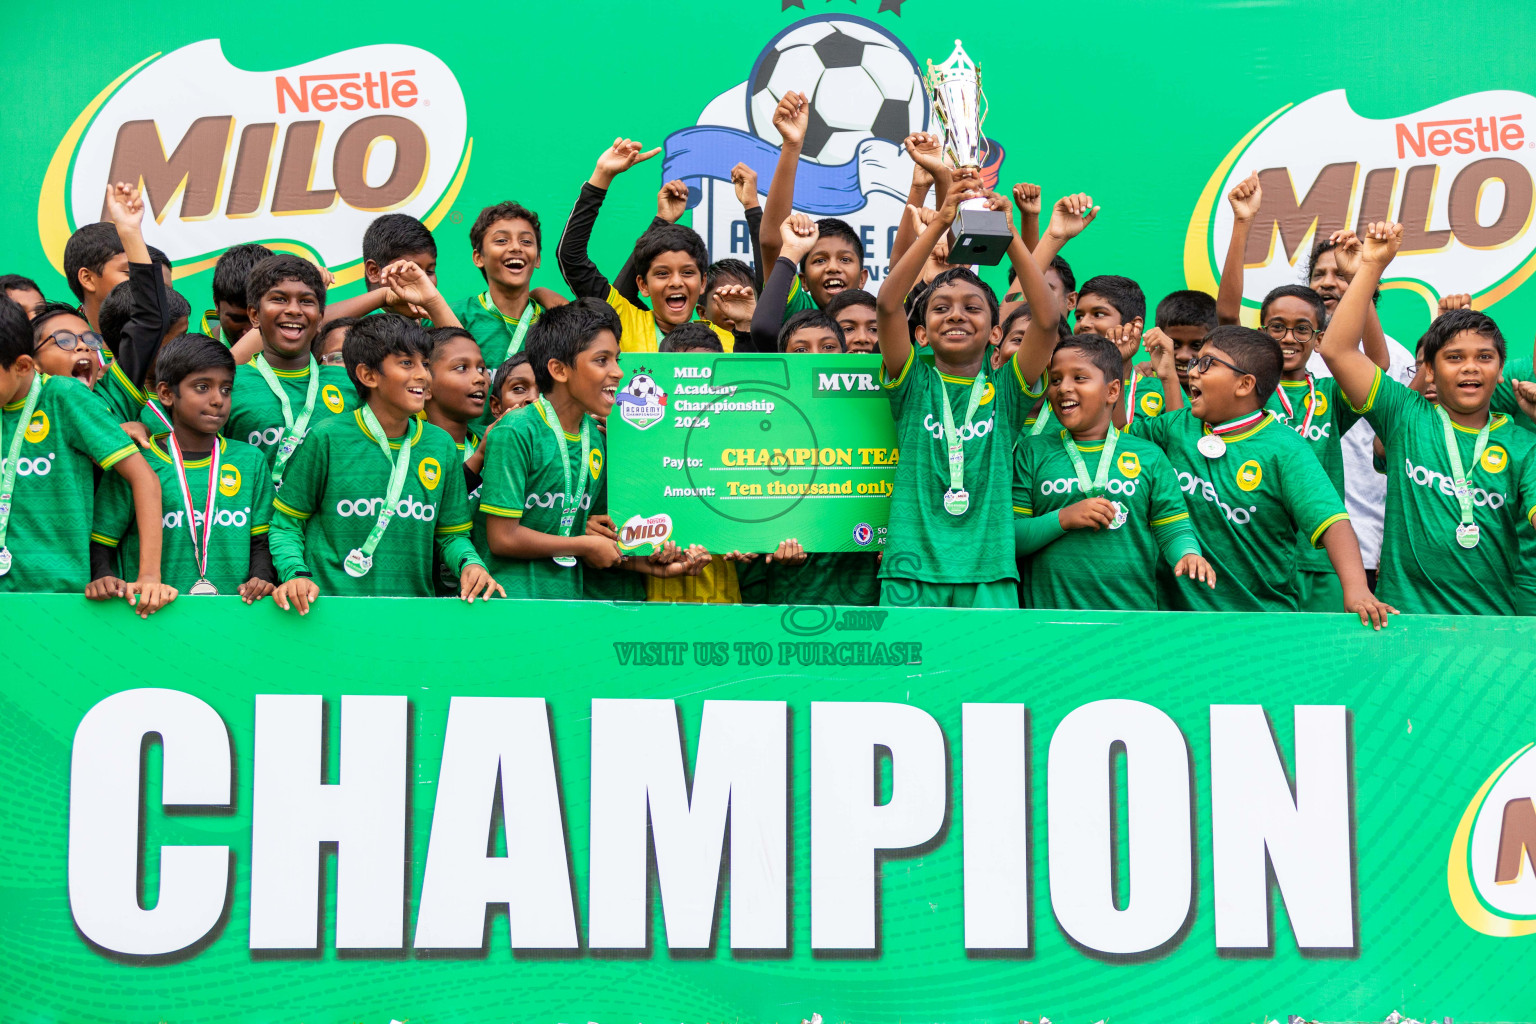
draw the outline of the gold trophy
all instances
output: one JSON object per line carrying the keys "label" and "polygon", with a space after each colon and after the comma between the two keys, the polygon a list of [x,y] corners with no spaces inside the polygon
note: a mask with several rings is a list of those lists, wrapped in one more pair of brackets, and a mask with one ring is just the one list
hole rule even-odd
{"label": "gold trophy", "polygon": [[[958,169],[968,168],[980,170],[988,144],[981,127],[986,115],[985,97],[981,89],[980,71],[957,39],[952,53],[944,63],[936,66],[929,59],[924,82],[944,131],[944,157]],[[953,236],[948,263],[996,265],[1003,259],[1013,238],[1005,213],[988,208],[985,199],[962,201],[952,227]]]}

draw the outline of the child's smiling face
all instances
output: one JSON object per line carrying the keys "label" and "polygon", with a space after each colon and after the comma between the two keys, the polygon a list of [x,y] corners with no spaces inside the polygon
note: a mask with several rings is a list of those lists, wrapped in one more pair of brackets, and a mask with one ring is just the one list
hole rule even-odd
{"label": "child's smiling face", "polygon": [[284,359],[296,359],[308,353],[323,312],[323,304],[316,292],[306,283],[293,279],[277,281],[260,297],[258,306],[250,313],[266,345]]}
{"label": "child's smiling face", "polygon": [[937,358],[952,366],[966,365],[976,360],[1000,332],[1000,327],[993,323],[992,310],[985,294],[972,282],[956,278],[946,281],[930,290],[926,300],[925,325],[918,340],[932,348]]}
{"label": "child's smiling face", "polygon": [[435,409],[439,409],[451,419],[466,423],[473,421],[483,413],[486,404],[489,381],[483,357],[478,345],[470,338],[456,336],[435,347],[429,366],[431,381],[431,401]]}
{"label": "child's smiling face", "polygon": [[531,223],[520,217],[495,221],[483,237],[480,251],[473,253],[473,262],[486,273],[487,279],[507,288],[527,288],[534,272],[540,265],[541,257],[537,237]]}
{"label": "child's smiling face", "polygon": [[503,381],[500,391],[493,399],[493,414],[498,415],[524,407],[536,401],[539,396],[538,386],[531,365],[525,362],[511,369]]}
{"label": "child's smiling face", "polygon": [[698,263],[693,256],[683,250],[671,250],[657,255],[639,282],[639,290],[642,296],[649,300],[657,320],[671,327],[690,321],[704,284],[704,278]]}
{"label": "child's smiling face", "polygon": [[836,235],[821,235],[805,258],[803,276],[807,288],[817,305],[824,308],[828,301],[838,293],[851,288],[862,288],[867,281],[867,272],[862,265],[862,252],[854,247],[847,239]]}

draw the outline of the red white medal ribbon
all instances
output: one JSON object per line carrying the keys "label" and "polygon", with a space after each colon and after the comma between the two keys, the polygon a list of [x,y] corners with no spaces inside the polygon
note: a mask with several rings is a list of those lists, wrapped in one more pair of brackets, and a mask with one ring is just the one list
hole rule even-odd
{"label": "red white medal ribbon", "polygon": [[196,516],[186,472],[185,463],[170,420],[157,401],[151,400],[146,404],[166,426],[169,431],[167,437],[174,467],[185,510],[200,581],[207,579],[207,567],[218,485],[220,449],[219,438],[215,437],[214,446],[209,458],[208,489],[204,507],[202,533],[199,539],[196,523]]}
{"label": "red white medal ribbon", "polygon": [[[1302,426],[1296,431],[1305,439],[1308,435],[1316,407],[1316,394],[1315,379],[1309,370],[1306,377],[1308,387],[1307,410]],[[1280,403],[1284,410],[1288,420],[1294,419],[1294,407],[1286,393],[1283,380],[1277,390]]]}

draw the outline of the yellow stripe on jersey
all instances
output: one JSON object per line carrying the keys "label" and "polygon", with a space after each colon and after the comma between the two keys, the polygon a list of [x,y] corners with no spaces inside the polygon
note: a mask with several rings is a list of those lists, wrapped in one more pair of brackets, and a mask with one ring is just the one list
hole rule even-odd
{"label": "yellow stripe on jersey", "polygon": [[251,527],[250,533],[252,536],[268,533],[270,528],[269,524],[262,524]]}
{"label": "yellow stripe on jersey", "polygon": [[137,452],[137,445],[131,441],[126,446],[109,454],[98,463],[102,469],[110,469],[119,462]]}
{"label": "yellow stripe on jersey", "polygon": [[440,525],[434,530],[435,535],[448,535],[462,533],[470,531],[472,525],[469,521],[461,524],[449,525]]}
{"label": "yellow stripe on jersey", "polygon": [[114,360],[109,367],[108,372],[120,385],[124,387],[135,400],[141,404],[147,404],[146,394],[129,380],[120,368],[120,364]]}
{"label": "yellow stripe on jersey", "polygon": [[900,372],[895,379],[887,379],[884,366],[881,369],[882,386],[888,389],[893,389],[901,385],[906,378],[916,360],[916,348],[914,345],[909,352],[909,355]]}
{"label": "yellow stripe on jersey", "polygon": [[1336,523],[1342,521],[1348,521],[1349,517],[1347,513],[1339,513],[1330,517],[1320,524],[1310,537],[1310,542],[1313,548],[1317,548],[1321,546],[1320,541],[1327,529]]}
{"label": "yellow stripe on jersey", "polygon": [[119,540],[93,531],[89,536],[91,541],[102,545],[116,548],[119,544]]}
{"label": "yellow stripe on jersey", "polygon": [[274,499],[273,504],[273,508],[293,518],[301,520],[306,520],[311,517],[312,513],[306,512],[302,512],[291,506],[286,504],[279,499]]}
{"label": "yellow stripe on jersey", "polygon": [[1028,507],[1015,506],[1013,506],[1013,510],[1016,515],[1020,515],[1028,517],[1032,517],[1032,508]]}
{"label": "yellow stripe on jersey", "polygon": [[1152,520],[1150,524],[1153,527],[1157,527],[1183,519],[1189,518],[1188,512],[1180,512],[1161,518]]}
{"label": "yellow stripe on jersey", "polygon": [[503,518],[521,518],[524,514],[524,509],[508,509],[482,503],[479,507],[481,511],[487,514]]}
{"label": "yellow stripe on jersey", "polygon": [[1358,413],[1364,413],[1372,410],[1382,384],[1384,376],[1383,371],[1378,367],[1375,372],[1370,390],[1363,405],[1355,406],[1341,387],[1340,393],[1352,410]]}

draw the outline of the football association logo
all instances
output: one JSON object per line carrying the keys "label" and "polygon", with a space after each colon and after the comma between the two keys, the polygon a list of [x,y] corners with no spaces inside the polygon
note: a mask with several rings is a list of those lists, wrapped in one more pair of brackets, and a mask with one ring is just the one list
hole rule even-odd
{"label": "football association logo", "polygon": [[646,368],[640,367],[630,380],[615,396],[616,406],[622,419],[637,429],[647,429],[664,418],[667,396]]}

